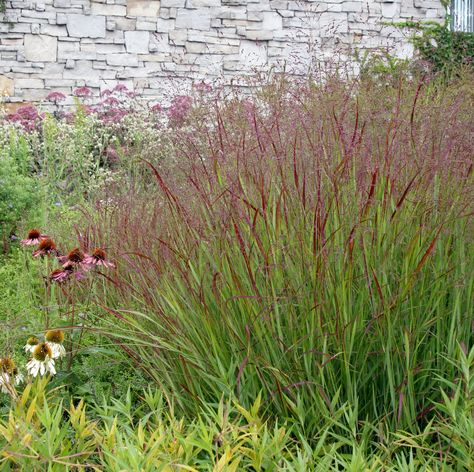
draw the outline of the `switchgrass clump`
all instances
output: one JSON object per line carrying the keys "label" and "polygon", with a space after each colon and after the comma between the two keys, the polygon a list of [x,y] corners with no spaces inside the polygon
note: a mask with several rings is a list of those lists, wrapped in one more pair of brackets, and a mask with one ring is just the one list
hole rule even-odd
{"label": "switchgrass clump", "polygon": [[[459,374],[449,360],[457,358],[459,345],[471,349],[474,290],[473,266],[473,92],[463,80],[441,88],[427,80],[401,80],[396,87],[374,87],[373,82],[290,83],[282,77],[245,100],[237,97],[214,101],[202,116],[174,130],[174,157],[163,167],[144,162],[156,179],[156,188],[145,195],[132,189],[118,200],[114,209],[90,214],[90,224],[84,231],[91,239],[108,241],[120,264],[101,303],[109,315],[107,332],[123,341],[127,353],[154,379],[165,395],[190,415],[224,395],[248,407],[261,392],[265,414],[290,422],[314,446],[326,422],[342,408],[350,408],[351,435],[365,435],[368,449],[374,441],[387,448],[395,431],[417,435],[441,413],[443,381],[455,381]],[[342,425],[336,434],[348,434]]]}

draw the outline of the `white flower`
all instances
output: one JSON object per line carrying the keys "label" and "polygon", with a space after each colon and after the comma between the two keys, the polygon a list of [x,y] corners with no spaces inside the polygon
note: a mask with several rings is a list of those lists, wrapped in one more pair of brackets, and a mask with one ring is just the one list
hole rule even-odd
{"label": "white flower", "polygon": [[4,372],[0,372],[0,391],[3,393],[10,393],[10,391],[8,388],[8,386],[10,382],[10,378],[8,373]]}
{"label": "white flower", "polygon": [[47,342],[47,344],[51,347],[52,353],[52,359],[54,359],[65,356],[66,355],[66,351],[63,345],[59,343]]}
{"label": "white flower", "polygon": [[53,357],[53,352],[50,344],[45,342],[37,345],[33,350],[33,358],[26,364],[26,368],[29,374],[30,374],[35,378],[38,374],[42,376],[49,373],[49,374],[54,375],[56,374]]}
{"label": "white flower", "polygon": [[26,368],[29,374],[30,374],[35,378],[38,374],[42,376],[48,373],[55,376],[56,372],[54,365],[54,360],[47,355],[43,361],[38,360],[34,358],[29,361],[26,365]]}
{"label": "white flower", "polygon": [[15,385],[19,385],[20,384],[24,381],[24,377],[22,373],[17,373],[15,377]]}
{"label": "white flower", "polygon": [[51,357],[54,359],[65,356],[66,354],[66,350],[62,344],[65,338],[63,330],[48,330],[45,335],[46,344],[51,348],[52,353]]}
{"label": "white flower", "polygon": [[24,349],[26,353],[31,352],[33,352],[34,348],[39,344],[39,340],[35,337],[30,337],[24,347]]}

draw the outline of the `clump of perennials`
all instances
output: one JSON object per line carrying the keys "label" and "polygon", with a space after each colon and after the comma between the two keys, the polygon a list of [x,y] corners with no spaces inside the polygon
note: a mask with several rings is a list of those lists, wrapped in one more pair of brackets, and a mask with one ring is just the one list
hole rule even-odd
{"label": "clump of perennials", "polygon": [[[36,246],[32,254],[34,258],[54,257],[60,266],[47,275],[46,280],[52,283],[64,283],[71,280],[80,281],[85,278],[87,273],[94,269],[115,267],[113,263],[109,261],[105,250],[101,248],[95,248],[89,253],[78,247],[74,248],[65,255],[58,249],[54,240],[37,229],[33,229],[28,232],[27,237],[20,242],[23,247]],[[35,336],[31,336],[27,341],[24,347],[25,352],[30,354],[31,358],[27,363],[25,367],[29,376],[34,377],[47,375],[52,376],[56,374],[55,361],[66,355],[66,350],[63,345],[65,337],[64,331],[57,329],[45,331],[44,340],[40,340]],[[16,398],[16,387],[24,381],[24,377],[11,357],[0,358],[0,391]]]}
{"label": "clump of perennials", "polygon": [[[34,336],[30,337],[24,347],[25,352],[30,353],[31,357],[25,367],[28,374],[32,377],[43,376],[48,375],[52,376],[56,374],[55,360],[65,356],[66,351],[63,345],[65,337],[64,331],[56,329],[46,331],[43,342]],[[6,357],[0,360],[0,388],[1,392],[16,397],[16,391],[15,387],[21,384],[24,380],[24,376],[20,371],[11,357]]]}

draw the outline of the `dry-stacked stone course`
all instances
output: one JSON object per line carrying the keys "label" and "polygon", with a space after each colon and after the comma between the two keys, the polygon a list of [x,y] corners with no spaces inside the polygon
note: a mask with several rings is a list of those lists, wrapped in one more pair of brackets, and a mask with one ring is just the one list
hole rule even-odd
{"label": "dry-stacked stone course", "polygon": [[77,86],[87,86],[96,93],[121,82],[146,97],[160,99],[172,89],[185,87],[194,81],[219,79],[227,82],[255,71],[286,70],[296,73],[303,73],[320,60],[347,59],[350,51],[385,48],[401,56],[410,54],[409,42],[403,32],[387,23],[409,20],[442,20],[445,13],[439,0],[330,0],[324,1],[260,0],[14,0],[6,2],[6,11],[0,24],[0,90],[11,102],[38,101],[54,90],[69,94]]}

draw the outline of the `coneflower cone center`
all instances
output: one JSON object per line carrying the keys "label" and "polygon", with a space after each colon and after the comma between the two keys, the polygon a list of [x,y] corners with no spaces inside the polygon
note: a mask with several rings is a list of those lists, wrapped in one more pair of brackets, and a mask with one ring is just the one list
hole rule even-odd
{"label": "coneflower cone center", "polygon": [[35,337],[33,336],[28,338],[27,343],[29,345],[35,345],[39,344],[39,340]]}
{"label": "coneflower cone center", "polygon": [[46,341],[53,343],[61,344],[64,340],[65,335],[63,331],[59,330],[53,330],[46,332],[45,337]]}
{"label": "coneflower cone center", "polygon": [[39,249],[45,251],[51,251],[57,248],[53,240],[49,239],[45,239],[40,242]]}
{"label": "coneflower cone center", "polygon": [[33,229],[29,231],[28,235],[28,239],[34,240],[32,239],[38,239],[41,235],[40,231],[36,229]]}
{"label": "coneflower cone center", "polygon": [[93,253],[92,256],[96,259],[103,261],[106,259],[106,255],[105,251],[99,248],[96,248]]}
{"label": "coneflower cone center", "polygon": [[45,361],[46,357],[52,358],[52,351],[50,347],[47,343],[41,343],[35,347],[33,351],[33,358],[41,362]]}
{"label": "coneflower cone center", "polygon": [[68,260],[74,263],[79,263],[83,261],[84,259],[84,253],[78,248],[74,248],[68,255]]}

